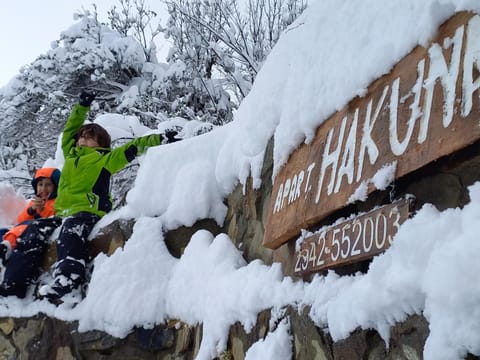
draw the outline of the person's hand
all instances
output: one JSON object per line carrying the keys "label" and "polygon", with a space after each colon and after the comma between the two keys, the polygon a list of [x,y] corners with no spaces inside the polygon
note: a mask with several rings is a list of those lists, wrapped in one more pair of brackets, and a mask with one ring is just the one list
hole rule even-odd
{"label": "person's hand", "polygon": [[41,198],[37,196],[34,196],[33,200],[32,198],[31,208],[37,211],[37,212],[41,212],[43,209],[45,205],[45,201]]}
{"label": "person's hand", "polygon": [[166,130],[163,135],[164,139],[162,142],[162,143],[167,144],[182,140],[180,138],[176,138],[176,135],[178,135],[178,132],[174,130]]}
{"label": "person's hand", "polygon": [[88,92],[84,90],[80,95],[79,98],[79,103],[80,105],[89,107],[92,103],[96,96],[96,93],[94,92]]}

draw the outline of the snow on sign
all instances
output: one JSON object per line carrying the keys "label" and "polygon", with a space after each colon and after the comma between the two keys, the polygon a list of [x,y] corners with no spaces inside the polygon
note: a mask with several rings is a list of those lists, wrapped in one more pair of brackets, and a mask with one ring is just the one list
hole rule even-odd
{"label": "snow on sign", "polygon": [[480,16],[462,11],[441,26],[437,34],[428,47],[418,46],[395,66],[390,73],[378,79],[369,86],[364,97],[354,99],[343,109],[324,122],[318,129],[314,140],[309,144],[303,144],[291,156],[274,181],[263,243],[266,247],[274,249],[291,239],[300,235],[302,229],[307,229],[358,197],[354,195],[362,189],[367,194],[375,190],[374,179],[381,169],[393,163],[396,167],[394,177],[398,178],[417,169],[443,156],[455,152],[480,139]]}
{"label": "snow on sign", "polygon": [[336,225],[324,227],[313,234],[306,236],[303,240],[295,254],[294,275],[303,275],[333,267],[369,259],[381,253],[391,245],[394,236],[405,220],[410,216],[410,201],[405,199],[379,208]]}

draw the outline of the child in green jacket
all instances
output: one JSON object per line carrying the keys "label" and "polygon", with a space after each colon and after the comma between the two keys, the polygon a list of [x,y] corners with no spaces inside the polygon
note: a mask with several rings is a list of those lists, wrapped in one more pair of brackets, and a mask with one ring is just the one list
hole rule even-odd
{"label": "child in green jacket", "polygon": [[85,267],[87,260],[87,239],[92,229],[102,216],[112,209],[112,202],[110,194],[110,176],[123,168],[136,157],[145,152],[147,148],[179,140],[175,138],[176,132],[170,131],[163,134],[154,134],[138,138],[112,150],[110,136],[104,128],[97,124],[83,124],[95,95],[84,91],[80,96],[79,104],[75,105],[67,121],[63,132],[62,145],[65,160],[59,185],[55,208],[57,216],[64,218],[57,241],[57,261],[53,270],[54,280],[53,284],[40,287],[38,294],[56,302],[66,294],[81,288],[85,281]]}

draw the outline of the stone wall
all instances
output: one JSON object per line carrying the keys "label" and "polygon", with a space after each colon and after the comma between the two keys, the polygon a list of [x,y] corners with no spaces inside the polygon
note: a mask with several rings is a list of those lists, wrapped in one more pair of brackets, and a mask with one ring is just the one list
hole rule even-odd
{"label": "stone wall", "polygon": [[[69,323],[39,315],[32,318],[10,318],[0,319],[0,359],[89,359],[166,359],[187,360],[195,358],[202,336],[202,326],[191,327],[179,321],[173,320],[147,330],[142,328],[134,329],[126,339],[117,339],[98,331],[79,333],[75,322]],[[328,333],[316,327],[308,316],[308,307],[300,314],[290,308],[284,315],[289,317],[293,337],[292,350],[295,360],[323,360],[358,359],[379,360],[422,359],[423,347],[429,332],[428,322],[420,315],[411,316],[391,329],[391,339],[388,350],[377,332],[373,330],[357,330],[349,338],[334,343]],[[338,217],[353,213],[366,211],[377,205],[388,203],[391,199],[410,194],[415,196],[417,210],[425,203],[432,203],[441,210],[454,207],[460,207],[469,202],[467,187],[480,179],[480,144],[476,143],[453,155],[441,159],[399,180],[388,190],[371,194],[366,202],[352,205],[330,216],[321,225],[332,223]],[[270,265],[274,259],[273,251],[262,246],[265,218],[270,199],[272,166],[272,145],[269,144],[262,175],[263,183],[261,189],[253,190],[250,185],[244,189],[239,185],[226,200],[228,207],[228,213],[223,228],[210,219],[201,220],[191,228],[180,228],[166,234],[166,244],[173,256],[180,257],[191,235],[199,229],[207,229],[215,235],[222,232],[227,233],[234,243],[243,253],[246,260],[260,259]],[[266,309],[258,315],[256,326],[247,334],[240,323],[233,325],[230,330],[227,350],[219,358],[242,360],[251,345],[266,336],[270,329],[270,310]],[[94,256],[99,252],[111,253],[128,239],[133,227],[131,222],[123,221],[109,225],[95,241],[90,255]],[[344,274],[365,270],[368,264],[363,263],[336,270]],[[291,252],[292,244],[286,244],[276,251],[287,263]],[[54,259],[54,253],[50,253],[46,260],[46,266]],[[478,359],[470,354],[466,359]]]}
{"label": "stone wall", "polygon": [[147,330],[142,328],[135,329],[124,339],[118,339],[98,331],[92,331],[81,333],[77,331],[77,324],[73,322],[69,323],[39,315],[32,318],[9,318],[0,320],[0,359],[48,360],[99,359],[127,359],[131,360],[150,359],[194,359],[193,355],[198,348],[201,337],[201,328],[189,328],[186,324],[174,321]]}

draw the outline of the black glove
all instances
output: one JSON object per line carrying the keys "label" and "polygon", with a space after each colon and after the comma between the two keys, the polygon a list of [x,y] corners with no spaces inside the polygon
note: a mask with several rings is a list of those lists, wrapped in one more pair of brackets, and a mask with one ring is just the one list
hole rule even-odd
{"label": "black glove", "polygon": [[162,144],[166,144],[171,143],[182,140],[180,139],[175,137],[178,133],[177,131],[173,130],[166,130],[163,135],[162,138],[163,136]]}
{"label": "black glove", "polygon": [[80,105],[89,107],[92,103],[96,96],[96,94],[97,93],[93,92],[82,91],[82,92],[79,97],[79,103]]}
{"label": "black glove", "polygon": [[11,253],[11,248],[10,244],[6,241],[5,240],[1,242],[0,243],[0,261],[3,266],[5,266],[5,263]]}

